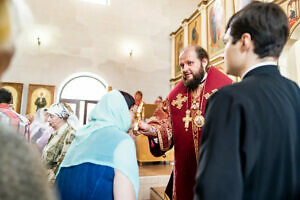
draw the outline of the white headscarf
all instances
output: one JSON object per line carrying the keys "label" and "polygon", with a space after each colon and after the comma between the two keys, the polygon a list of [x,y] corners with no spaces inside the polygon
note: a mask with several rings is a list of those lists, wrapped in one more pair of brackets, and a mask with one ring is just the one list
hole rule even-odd
{"label": "white headscarf", "polygon": [[[45,113],[45,108],[42,108],[38,110],[34,116],[34,120],[33,121],[30,125],[31,133],[30,138],[31,136],[31,140],[36,137],[35,135],[39,130],[40,128],[45,129],[47,129],[49,126],[47,122],[45,122],[44,111]],[[37,137],[36,140],[38,139]],[[34,142],[36,142],[35,140]]]}
{"label": "white headscarf", "polygon": [[77,130],[79,127],[79,121],[75,114],[70,110],[68,109],[64,103],[56,103],[51,105],[47,112],[50,114],[54,115],[60,118],[65,120],[73,129]]}

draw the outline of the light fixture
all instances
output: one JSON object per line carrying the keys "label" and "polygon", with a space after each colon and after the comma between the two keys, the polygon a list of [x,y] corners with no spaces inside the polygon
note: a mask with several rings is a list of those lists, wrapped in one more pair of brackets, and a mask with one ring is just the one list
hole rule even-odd
{"label": "light fixture", "polygon": [[41,26],[37,25],[34,28],[33,26],[33,31],[29,34],[32,39],[34,46],[36,47],[36,46],[45,48],[49,46],[52,42],[52,36],[56,34],[57,36],[58,32],[55,27],[45,26],[39,25]]}
{"label": "light fixture", "polygon": [[41,44],[41,42],[40,37],[37,37],[37,43],[39,47]]}
{"label": "light fixture", "polygon": [[122,46],[122,54],[127,57],[137,57],[135,58],[139,57],[141,52],[138,44],[136,41],[127,40],[123,40],[125,41],[121,44]]}

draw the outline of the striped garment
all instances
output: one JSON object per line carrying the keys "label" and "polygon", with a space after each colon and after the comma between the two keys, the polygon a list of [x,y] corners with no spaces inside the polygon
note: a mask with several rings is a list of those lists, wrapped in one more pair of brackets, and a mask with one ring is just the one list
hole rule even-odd
{"label": "striped garment", "polygon": [[29,141],[30,137],[30,128],[29,124],[30,124],[29,120],[27,120],[27,118],[17,113],[8,106],[8,104],[1,104],[0,107],[0,123],[7,125],[11,127],[15,130],[20,133]]}

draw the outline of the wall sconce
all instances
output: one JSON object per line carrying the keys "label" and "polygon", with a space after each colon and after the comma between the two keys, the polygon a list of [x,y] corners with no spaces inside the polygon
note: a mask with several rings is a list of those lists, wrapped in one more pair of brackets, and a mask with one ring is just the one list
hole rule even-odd
{"label": "wall sconce", "polygon": [[135,43],[137,42],[128,41],[124,41],[121,47],[122,47],[122,54],[127,57],[133,57],[133,56],[135,57],[140,55],[140,51],[139,46]]}
{"label": "wall sconce", "polygon": [[37,37],[37,43],[39,47],[41,44],[41,42],[40,37]]}

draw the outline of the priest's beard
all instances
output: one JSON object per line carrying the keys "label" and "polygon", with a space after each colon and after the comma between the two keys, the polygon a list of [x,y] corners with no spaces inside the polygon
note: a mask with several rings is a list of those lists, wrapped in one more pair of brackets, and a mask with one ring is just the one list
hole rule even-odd
{"label": "priest's beard", "polygon": [[184,84],[188,89],[193,91],[193,90],[197,89],[199,85],[200,85],[203,78],[205,74],[205,71],[203,66],[201,62],[201,65],[198,72],[195,74],[193,74],[193,79],[189,80],[187,80],[185,75],[183,73],[183,78]]}

